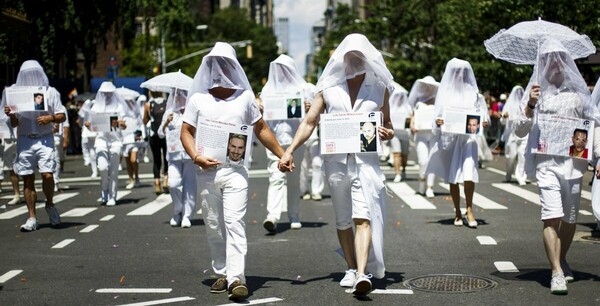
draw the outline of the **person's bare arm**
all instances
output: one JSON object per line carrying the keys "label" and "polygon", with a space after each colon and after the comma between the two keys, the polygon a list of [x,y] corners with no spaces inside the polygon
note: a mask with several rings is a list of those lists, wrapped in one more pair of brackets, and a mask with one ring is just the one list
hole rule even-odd
{"label": "person's bare arm", "polygon": [[145,126],[149,121],[150,119],[149,110],[149,102],[147,102],[144,105],[144,107],[143,122]]}
{"label": "person's bare arm", "polygon": [[5,106],[4,110],[6,115],[10,118],[11,127],[13,127],[13,128],[18,126],[18,122],[19,123],[15,113],[11,113],[11,111],[10,107],[6,106]]}
{"label": "person's bare arm", "polygon": [[191,157],[194,163],[204,169],[220,165],[219,161],[215,159],[206,157],[199,154],[196,149],[194,136],[196,132],[196,128],[189,124],[185,122],[182,125],[180,137],[183,146],[188,155]]}
{"label": "person's bare arm", "polygon": [[389,93],[387,89],[385,90],[383,105],[380,109],[383,115],[383,126],[380,127],[378,131],[379,135],[382,140],[391,140],[394,136],[393,126],[391,121],[389,107]]}
{"label": "person's bare arm", "polygon": [[284,152],[283,148],[280,145],[276,139],[275,135],[263,119],[261,117],[254,125],[254,131],[255,135],[262,144],[269,150],[278,157],[281,158]]}

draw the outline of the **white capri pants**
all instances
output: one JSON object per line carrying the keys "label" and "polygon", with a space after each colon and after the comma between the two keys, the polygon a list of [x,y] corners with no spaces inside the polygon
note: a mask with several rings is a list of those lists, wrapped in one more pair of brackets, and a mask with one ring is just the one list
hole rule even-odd
{"label": "white capri pants", "polygon": [[338,230],[345,230],[353,226],[353,219],[364,219],[371,220],[369,206],[365,199],[359,176],[361,167],[371,167],[371,165],[365,164],[357,164],[353,155],[349,155],[346,163],[324,161],[324,168],[328,182],[334,210],[336,217],[336,226]]}
{"label": "white capri pants", "polygon": [[553,169],[545,167],[541,167],[536,170],[536,176],[542,208],[541,211],[541,220],[560,218],[565,222],[572,224],[576,223],[580,205],[582,177],[570,180],[564,179],[563,175],[557,172],[557,169]]}
{"label": "white capri pants", "polygon": [[248,189],[248,173],[244,167],[221,167],[216,170],[202,170],[197,172],[197,181],[207,236],[211,252],[212,266],[215,273],[219,275],[226,275],[229,284],[238,279],[244,283],[246,282],[244,274],[245,266],[245,259],[247,252],[247,243],[244,218],[247,209]]}
{"label": "white capri pants", "polygon": [[526,149],[527,139],[523,139],[515,140],[509,138],[509,141],[505,144],[506,160],[506,179],[510,180],[512,174],[514,173],[515,178],[519,181],[526,181],[525,164],[525,153]]}
{"label": "white capri pants", "polygon": [[122,148],[122,141],[108,140],[104,138],[97,137],[95,141],[95,147],[97,158],[98,170],[100,173],[101,178],[102,196],[103,201],[107,201],[113,198],[116,202],[118,181],[118,170],[120,155]]}
{"label": "white capri pants", "polygon": [[84,162],[86,158],[86,155],[89,160],[90,166],[92,170],[92,174],[97,172],[97,157],[95,147],[95,141],[96,137],[83,137],[82,140],[82,150],[84,157]]}
{"label": "white capri pants", "polygon": [[[310,139],[305,143],[306,147],[304,157],[301,164],[300,179],[300,192],[303,194],[309,192],[309,181],[310,183],[310,193],[313,195],[321,194],[324,189],[324,176],[322,170],[322,166],[323,162],[320,153],[320,147],[318,138],[313,140]],[[309,169],[310,167],[312,170],[312,178]]]}
{"label": "white capri pants", "polygon": [[[269,180],[269,184],[267,198],[267,206],[268,218],[279,221],[281,216],[281,212],[287,210],[288,216],[290,222],[300,222],[299,217],[299,213],[300,189],[298,188],[300,176],[300,171],[284,173],[278,170],[278,163],[279,159],[267,149]],[[305,146],[299,146],[293,155],[294,160],[299,160],[304,156]],[[287,149],[286,145],[283,150]]]}
{"label": "white capri pants", "polygon": [[168,181],[170,193],[173,200],[174,215],[182,215],[183,218],[191,219],[194,213],[197,188],[196,175],[198,168],[191,159],[181,159],[179,160],[170,160],[168,166]]}
{"label": "white capri pants", "polygon": [[433,135],[431,132],[420,132],[418,131],[415,136],[416,148],[417,157],[419,165],[419,176],[422,181],[426,176],[427,178],[426,185],[430,187],[434,185],[435,176],[434,173],[426,173],[426,171],[429,160],[430,153],[435,143]]}

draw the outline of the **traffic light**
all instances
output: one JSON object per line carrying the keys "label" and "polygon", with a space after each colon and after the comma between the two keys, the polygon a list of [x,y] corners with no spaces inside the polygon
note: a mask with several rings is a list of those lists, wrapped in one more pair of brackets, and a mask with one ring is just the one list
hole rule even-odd
{"label": "traffic light", "polygon": [[159,73],[160,69],[161,68],[157,65],[158,66],[154,66],[152,69],[153,74],[157,75]]}
{"label": "traffic light", "polygon": [[246,47],[246,57],[249,59],[253,58],[253,51],[252,46],[253,45],[249,44]]}

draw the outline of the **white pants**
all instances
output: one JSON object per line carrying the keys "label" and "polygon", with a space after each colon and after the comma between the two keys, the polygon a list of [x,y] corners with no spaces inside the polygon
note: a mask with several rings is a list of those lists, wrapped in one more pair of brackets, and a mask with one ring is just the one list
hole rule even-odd
{"label": "white pants", "polygon": [[510,181],[513,171],[517,181],[522,182],[526,181],[525,164],[525,152],[527,143],[527,139],[520,139],[518,140],[510,140],[506,143],[505,147],[506,157],[506,180]]}
{"label": "white pants", "polygon": [[60,163],[61,161],[64,157],[64,151],[63,147],[64,137],[61,135],[54,135],[54,150],[56,166],[54,172],[53,177],[54,175],[54,181],[55,185],[59,184],[60,180]]}
{"label": "white pants", "polygon": [[211,252],[212,266],[215,273],[219,275],[226,275],[229,284],[238,279],[245,283],[245,259],[247,252],[247,243],[244,218],[247,209],[248,189],[248,174],[246,169],[242,167],[224,167],[217,170],[203,170],[197,172],[197,181],[207,236]]}
{"label": "white pants", "polygon": [[93,174],[98,172],[97,171],[97,157],[95,147],[94,148],[95,142],[95,137],[84,137],[83,136],[81,146],[82,144],[82,150],[84,157],[84,162],[86,159],[86,155],[87,157]]}
{"label": "white pants", "polygon": [[173,201],[174,216],[182,215],[183,218],[191,219],[194,213],[197,188],[196,175],[198,168],[191,159],[183,159],[181,160],[170,160],[168,166],[168,181],[170,193]]}
{"label": "white pants", "polygon": [[99,170],[101,178],[102,196],[103,201],[107,201],[113,199],[116,201],[118,180],[118,171],[121,149],[122,151],[122,142],[119,141],[109,140],[103,138],[97,137],[95,143],[95,148],[97,156],[98,172]]}
{"label": "white pants", "polygon": [[430,152],[435,143],[432,133],[428,132],[417,132],[415,139],[416,145],[416,149],[417,157],[419,165],[419,178],[423,181],[427,175],[426,185],[430,187],[434,186],[435,174],[433,173],[426,173],[427,166],[429,159]]}
{"label": "white pants", "polygon": [[[302,160],[300,172],[300,180],[299,184],[301,193],[304,194],[309,192],[308,186],[310,181],[310,193],[313,195],[320,195],[324,189],[324,175],[322,171],[322,166],[323,162],[320,153],[319,139],[306,141],[304,157]],[[312,168],[312,176],[311,178],[309,168]]]}
{"label": "white pants", "polygon": [[[267,198],[267,218],[279,221],[282,211],[287,210],[290,222],[299,222],[298,208],[300,199],[300,189],[295,186],[299,186],[300,171],[296,171],[289,173],[284,173],[278,170],[278,159],[274,154],[267,150],[269,178],[269,184]],[[305,146],[299,146],[293,155],[294,160],[300,160],[304,157]],[[283,150],[287,149],[286,145]]]}

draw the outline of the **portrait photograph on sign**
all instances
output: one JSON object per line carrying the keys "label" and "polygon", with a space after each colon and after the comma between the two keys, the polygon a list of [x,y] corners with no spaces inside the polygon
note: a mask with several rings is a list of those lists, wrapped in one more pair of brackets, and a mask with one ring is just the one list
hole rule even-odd
{"label": "portrait photograph on sign", "polygon": [[537,147],[533,153],[540,154],[554,155],[591,160],[592,156],[594,121],[585,119],[576,118],[545,114],[538,114],[539,137],[537,143]]}
{"label": "portrait photograph on sign", "polygon": [[289,92],[283,92],[266,95],[261,95],[264,110],[263,115],[265,120],[275,120],[303,118],[305,115],[305,111],[303,105],[303,92],[299,91],[293,91]]}
{"label": "portrait photograph on sign", "polygon": [[48,90],[44,87],[30,86],[12,86],[7,88],[6,89],[6,95],[7,105],[11,110],[11,112],[36,111],[47,111]]}
{"label": "portrait photograph on sign", "polygon": [[473,110],[458,108],[445,108],[443,117],[444,123],[441,127],[442,132],[457,134],[470,134],[481,135],[483,134],[482,123],[482,113],[477,113]]}
{"label": "portrait photograph on sign", "polygon": [[114,112],[110,112],[108,113],[96,113],[92,116],[90,116],[90,130],[93,132],[111,132],[119,130],[118,118],[118,114]]}
{"label": "portrait photograph on sign", "polygon": [[250,158],[252,151],[253,131],[253,127],[249,125],[236,124],[203,118],[199,118],[196,130],[196,147],[198,154],[216,159],[223,164],[237,165],[246,167],[250,167]]}
{"label": "portrait photograph on sign", "polygon": [[321,154],[336,154],[359,153],[371,154],[383,152],[382,145],[377,132],[382,120],[381,112],[371,112],[367,113],[349,113],[321,114],[320,123],[320,135],[321,147],[320,145]]}

